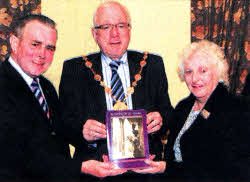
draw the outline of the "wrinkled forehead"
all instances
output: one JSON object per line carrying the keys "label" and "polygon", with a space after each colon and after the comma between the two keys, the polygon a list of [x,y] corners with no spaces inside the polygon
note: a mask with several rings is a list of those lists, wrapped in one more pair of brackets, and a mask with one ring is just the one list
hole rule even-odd
{"label": "wrinkled forehead", "polygon": [[57,40],[57,30],[55,28],[48,24],[42,22],[38,20],[32,20],[28,22],[27,22],[23,28],[22,28],[20,33],[20,37],[23,38],[24,36],[27,37],[27,35],[32,36],[37,35],[38,38],[40,34],[54,34],[52,35],[56,37]]}
{"label": "wrinkled forehead", "polygon": [[184,65],[184,67],[206,67],[210,68],[211,67],[215,67],[215,66],[217,62],[213,56],[210,56],[205,53],[206,52],[198,51],[200,52],[195,52],[195,53],[190,55],[187,59],[185,59],[183,63]]}
{"label": "wrinkled forehead", "polygon": [[214,63],[218,62],[218,57],[215,52],[210,51],[212,50],[207,49],[199,48],[201,49],[197,49],[192,52],[187,58],[186,60],[187,62],[192,59],[196,58],[196,59],[198,58],[203,61],[208,61],[206,62],[211,63],[216,64]]}
{"label": "wrinkled forehead", "polygon": [[104,24],[112,24],[119,23],[123,22],[126,23],[130,21],[130,18],[127,10],[123,7],[117,4],[105,4],[107,5],[100,6],[97,10],[95,16],[95,20],[94,20],[95,25]]}
{"label": "wrinkled forehead", "polygon": [[38,41],[42,43],[54,45],[56,43],[57,37],[57,33],[55,29],[48,25],[40,22],[38,21],[32,21],[28,23],[27,23],[24,28],[23,30],[22,39],[28,41],[26,40],[33,41]]}

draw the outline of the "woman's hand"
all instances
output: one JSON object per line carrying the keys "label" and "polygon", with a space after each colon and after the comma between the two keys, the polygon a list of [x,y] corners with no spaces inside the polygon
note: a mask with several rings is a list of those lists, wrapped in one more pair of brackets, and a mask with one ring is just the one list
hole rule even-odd
{"label": "woman's hand", "polygon": [[151,166],[143,169],[135,169],[132,171],[139,173],[153,173],[151,174],[158,173],[163,173],[165,170],[166,166],[166,162],[164,161],[152,161],[148,159],[149,160],[145,160],[146,163],[150,165]]}
{"label": "woman's hand", "polygon": [[133,169],[134,172],[141,173],[153,173],[151,174],[158,173],[163,173],[165,170],[166,166],[166,162],[164,161],[153,161],[153,160],[155,156],[156,155],[150,155],[150,159],[145,160],[145,163],[149,164],[150,166],[146,168],[140,169]]}

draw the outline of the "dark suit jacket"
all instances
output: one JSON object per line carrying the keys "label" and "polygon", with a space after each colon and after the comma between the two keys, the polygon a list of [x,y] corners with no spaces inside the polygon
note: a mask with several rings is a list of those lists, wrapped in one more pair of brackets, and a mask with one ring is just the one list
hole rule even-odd
{"label": "dark suit jacket", "polygon": [[[91,146],[83,137],[82,130],[83,126],[87,119],[94,119],[99,121],[105,123],[105,114],[107,109],[104,88],[92,77],[94,76],[90,69],[84,65],[85,62],[81,56],[64,62],[63,70],[59,90],[59,96],[62,107],[62,112],[63,120],[66,125],[67,132],[70,138],[70,143],[74,145],[76,149],[74,157],[86,160],[93,158],[98,160],[102,160],[102,154],[107,154],[106,140],[101,140],[97,141],[97,148]],[[163,118],[163,122],[165,126],[168,113],[171,112],[172,108],[169,98],[168,91],[168,84],[162,59],[160,56],[149,54],[147,60],[147,65],[143,68],[142,75],[142,79],[138,83],[132,96],[133,109],[144,109],[148,112],[155,111],[159,111]],[[140,62],[143,58],[143,54],[135,51],[128,51],[128,60],[131,84],[134,80],[134,75],[140,70]],[[150,153],[157,154],[157,159],[161,158],[162,147],[158,131],[158,134],[150,134],[149,137],[150,142],[149,143]],[[88,58],[93,64],[93,68],[98,74],[102,75],[101,54],[100,52],[88,56]],[[165,131],[163,126],[161,131]]]}
{"label": "dark suit jacket", "polygon": [[81,164],[80,162],[69,159],[68,151],[64,144],[62,139],[57,135],[52,135],[53,131],[59,135],[60,130],[57,126],[57,111],[58,99],[57,94],[52,84],[42,76],[39,77],[41,86],[50,110],[50,121],[46,116],[29,87],[20,75],[10,64],[7,60],[0,64],[0,114],[1,118],[0,125],[0,144],[1,148],[0,155],[0,179],[27,179],[31,180],[38,179],[68,179],[80,177],[80,170]]}
{"label": "dark suit jacket", "polygon": [[250,163],[250,149],[249,144],[250,132],[249,121],[250,123],[249,102],[246,98],[229,95],[225,87],[221,84],[219,84],[208,100],[204,107],[210,114],[207,119],[200,113],[192,125],[183,135],[180,141],[180,145],[183,161],[181,164],[175,162],[173,146],[180,130],[183,126],[191,110],[195,100],[195,98],[192,94],[187,98],[178,103],[172,116],[171,119],[170,133],[165,153],[165,158],[167,162],[166,175],[175,178],[179,178],[188,179],[192,178],[201,179],[231,179],[235,178],[242,179],[249,179]]}
{"label": "dark suit jacket", "polygon": [[248,74],[246,78],[244,87],[241,94],[245,96],[250,96],[250,74]]}

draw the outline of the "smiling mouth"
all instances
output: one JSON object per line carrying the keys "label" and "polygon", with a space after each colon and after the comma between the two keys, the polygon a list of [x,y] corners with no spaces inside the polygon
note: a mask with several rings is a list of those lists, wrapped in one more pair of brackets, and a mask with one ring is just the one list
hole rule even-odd
{"label": "smiling mouth", "polygon": [[193,88],[202,88],[204,86],[202,85],[192,85]]}
{"label": "smiling mouth", "polygon": [[44,65],[46,63],[38,61],[33,61],[34,64],[39,65]]}
{"label": "smiling mouth", "polygon": [[114,41],[109,44],[113,45],[116,45],[122,43],[119,41]]}

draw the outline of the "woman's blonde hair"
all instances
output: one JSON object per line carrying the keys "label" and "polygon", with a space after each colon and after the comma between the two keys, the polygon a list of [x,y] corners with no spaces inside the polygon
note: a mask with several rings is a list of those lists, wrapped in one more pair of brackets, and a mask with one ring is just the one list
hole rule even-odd
{"label": "woman's blonde hair", "polygon": [[209,58],[209,61],[216,66],[216,68],[218,76],[218,81],[223,81],[225,85],[229,86],[228,69],[228,64],[225,58],[225,56],[223,50],[216,44],[210,41],[206,40],[202,40],[200,41],[194,42],[186,48],[184,50],[180,57],[180,61],[177,72],[181,81],[184,81],[184,69],[185,63],[186,63],[191,60],[191,58],[195,55],[205,56]]}

